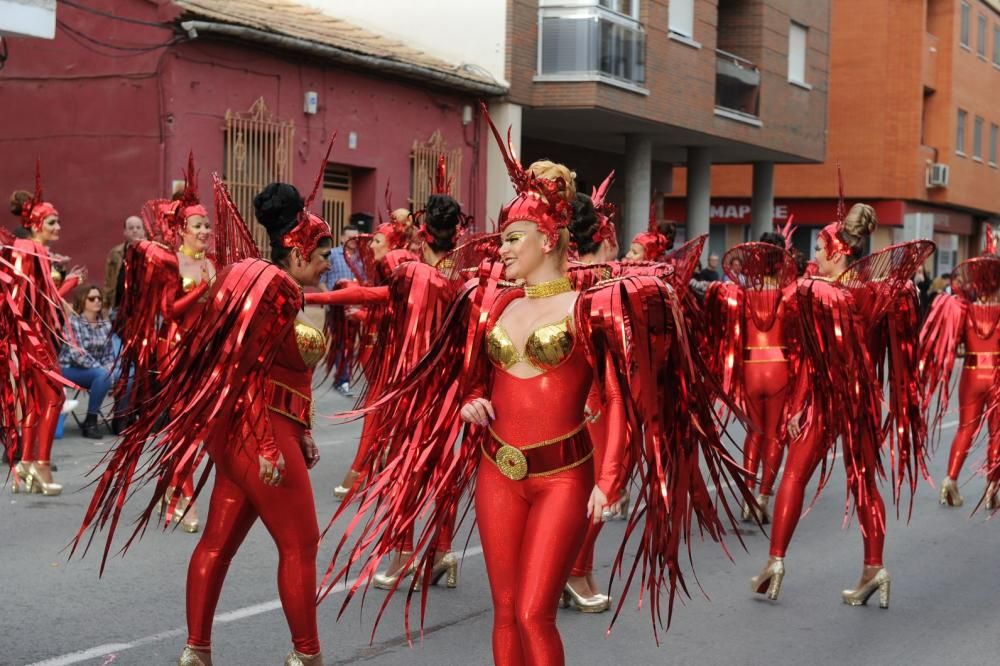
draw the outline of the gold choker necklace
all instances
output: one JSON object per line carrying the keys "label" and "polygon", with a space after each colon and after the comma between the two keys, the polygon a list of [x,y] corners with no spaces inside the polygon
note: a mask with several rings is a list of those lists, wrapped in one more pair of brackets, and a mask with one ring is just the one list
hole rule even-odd
{"label": "gold choker necklace", "polygon": [[198,251],[192,250],[185,245],[182,244],[179,249],[180,252],[186,256],[194,260],[200,260],[204,259],[205,255],[205,251]]}
{"label": "gold choker necklace", "polygon": [[525,296],[529,298],[544,298],[567,292],[572,291],[572,285],[570,281],[567,277],[562,277],[557,279],[533,285],[526,285],[524,288]]}

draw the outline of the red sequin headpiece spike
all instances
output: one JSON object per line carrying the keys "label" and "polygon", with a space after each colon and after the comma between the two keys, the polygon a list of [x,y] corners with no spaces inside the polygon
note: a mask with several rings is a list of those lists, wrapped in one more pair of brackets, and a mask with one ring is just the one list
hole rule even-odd
{"label": "red sequin headpiece spike", "polygon": [[442,153],[439,155],[433,183],[432,193],[437,194],[451,195],[451,189],[453,178],[448,176],[447,171],[446,156]]}
{"label": "red sequin headpiece spike", "polygon": [[561,177],[553,180],[539,177],[524,168],[518,160],[512,145],[510,128],[506,144],[489,116],[485,103],[480,102],[480,109],[495,139],[508,171],[509,176],[517,196],[501,209],[498,222],[501,232],[508,225],[517,221],[526,221],[535,223],[554,248],[557,242],[559,231],[568,226],[572,215],[572,209],[564,194],[566,183]]}
{"label": "red sequin headpiece spike", "polygon": [[987,223],[985,225],[985,232],[984,255],[997,255],[997,237],[991,224]]}
{"label": "red sequin headpiece spike", "polygon": [[593,242],[600,243],[606,240],[617,246],[617,238],[616,229],[612,219],[616,213],[616,206],[607,200],[607,194],[616,172],[612,170],[598,188],[593,188],[591,198],[599,221],[599,225],[592,238]]}
{"label": "red sequin headpiece spike", "polygon": [[784,244],[786,251],[791,251],[794,246],[792,240],[793,235],[797,229],[794,225],[794,214],[791,214],[784,226],[778,227],[778,231],[782,236],[784,240]]}
{"label": "red sequin headpiece spike", "polygon": [[[446,156],[440,152],[438,159],[434,177],[431,183],[431,194],[451,196],[452,185],[455,177],[448,175],[447,170]],[[454,233],[454,243],[458,244],[459,240],[473,223],[473,217],[461,211],[459,211],[459,221]],[[428,243],[433,242],[434,238],[421,221],[426,213],[426,207],[414,213],[414,225],[420,225],[420,236]]]}
{"label": "red sequin headpiece spike", "polygon": [[184,229],[189,218],[195,216],[208,216],[207,209],[200,203],[197,186],[197,173],[193,159],[193,152],[189,152],[187,165],[183,172],[184,186],[176,200],[156,204],[155,221],[156,230],[163,241],[172,247],[180,244],[180,236]]}
{"label": "red sequin headpiece spike", "polygon": [[312,213],[308,209],[318,195],[337,132],[334,130],[329,141],[326,153],[320,167],[319,173],[312,190],[305,202],[303,211],[299,213],[297,225],[282,237],[282,243],[286,248],[298,250],[303,259],[308,261],[312,254],[323,240],[328,239],[333,240],[329,224],[320,217]]}
{"label": "red sequin headpiece spike", "polygon": [[644,249],[645,256],[644,259],[648,261],[658,261],[666,251],[669,240],[666,235],[659,231],[656,218],[656,196],[654,192],[654,200],[650,203],[649,216],[649,229],[635,236],[631,243],[641,245]]}
{"label": "red sequin headpiece spike", "polygon": [[31,199],[22,205],[21,216],[22,226],[36,232],[41,229],[44,221],[47,217],[60,215],[52,203],[43,201],[43,195],[41,175],[40,159],[36,159],[35,189]]}
{"label": "red sequin headpiece spike", "polygon": [[819,237],[824,240],[828,258],[832,261],[837,259],[841,255],[850,256],[852,247],[841,238],[840,233],[846,213],[846,207],[844,193],[844,179],[839,161],[837,165],[838,189],[838,201],[836,213],[836,222],[826,225],[819,233]]}

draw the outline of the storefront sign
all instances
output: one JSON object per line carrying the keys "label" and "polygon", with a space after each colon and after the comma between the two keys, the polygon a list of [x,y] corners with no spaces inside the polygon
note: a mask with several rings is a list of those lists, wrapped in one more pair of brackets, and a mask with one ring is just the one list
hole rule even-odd
{"label": "storefront sign", "polygon": [[[782,224],[788,220],[789,216],[794,215],[796,224],[809,226],[827,224],[835,219],[837,207],[837,201],[833,199],[776,199],[774,207],[774,224]],[[752,207],[749,199],[739,198],[712,198],[710,205],[710,224],[727,224],[746,225],[750,224]],[[904,203],[900,201],[877,201],[872,203],[881,224],[887,226],[902,226]],[[686,200],[682,198],[666,198],[664,205],[664,218],[681,222],[686,222]],[[846,204],[848,208],[855,202],[848,199]]]}

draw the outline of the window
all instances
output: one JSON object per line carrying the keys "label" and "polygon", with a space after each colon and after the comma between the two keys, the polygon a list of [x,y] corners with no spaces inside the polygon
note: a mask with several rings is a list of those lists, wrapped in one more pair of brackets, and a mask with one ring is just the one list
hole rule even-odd
{"label": "window", "polygon": [[962,46],[969,47],[970,45],[970,17],[971,9],[968,2],[962,1],[961,6],[960,31],[960,42]]}
{"label": "window", "polygon": [[693,38],[694,10],[694,0],[670,0],[669,7],[669,30],[685,37]]}
{"label": "window", "polygon": [[808,28],[791,21],[789,33],[788,66],[788,79],[794,82],[804,84],[806,83],[806,55]]}
{"label": "window", "polygon": [[639,18],[639,4],[638,0],[599,0],[599,5],[610,10],[638,20]]}
{"label": "window", "polygon": [[1000,25],[996,24],[993,27],[993,41],[992,60],[994,65],[1000,66]]}
{"label": "window", "polygon": [[965,140],[967,117],[967,112],[960,109],[958,112],[956,136],[956,152],[961,155],[965,155]]}
{"label": "window", "polygon": [[977,18],[977,48],[976,46],[977,55],[985,59],[987,51],[987,19],[985,15],[979,14]]}
{"label": "window", "polygon": [[991,124],[990,128],[988,152],[989,162],[992,166],[997,166],[998,137],[998,133],[1000,133],[1000,128],[995,124]]}
{"label": "window", "polygon": [[589,80],[605,78],[641,85],[645,80],[645,34],[640,23],[617,10],[637,11],[638,2],[595,0],[588,5],[578,6],[542,2],[540,10],[541,34],[539,45],[539,75],[550,80]]}
{"label": "window", "polygon": [[977,116],[974,120],[972,154],[974,159],[982,160],[982,140],[984,124],[984,119]]}

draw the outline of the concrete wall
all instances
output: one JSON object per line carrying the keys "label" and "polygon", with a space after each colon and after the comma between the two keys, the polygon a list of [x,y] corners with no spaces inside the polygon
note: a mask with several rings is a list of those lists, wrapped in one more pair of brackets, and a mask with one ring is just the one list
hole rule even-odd
{"label": "concrete wall", "polygon": [[[107,250],[121,240],[122,220],[138,211],[145,200],[169,194],[172,180],[179,178],[189,149],[195,150],[203,200],[211,202],[210,172],[223,169],[225,111],[245,111],[262,95],[274,115],[295,121],[293,182],[308,192],[318,172],[329,134],[335,128],[341,133],[330,160],[358,169],[352,208],[372,212],[382,205],[382,191],[390,179],[396,204],[405,205],[410,192],[410,149],[415,140],[426,141],[435,130],[440,130],[449,148],[462,147],[461,201],[479,221],[485,217],[485,133],[478,119],[466,126],[461,123],[462,106],[476,102],[473,98],[434,90],[395,79],[380,78],[360,71],[329,67],[293,54],[198,40],[132,58],[109,58],[78,46],[60,31],[54,41],[12,40],[12,57],[0,78],[0,108],[4,108],[4,122],[0,124],[0,194],[32,187],[35,157],[42,157],[46,195],[60,210],[63,220],[62,238],[53,250],[72,256],[73,262],[86,265],[94,278],[101,275]],[[172,33],[77,13],[63,20],[89,34],[155,44],[168,39]],[[134,18],[161,20],[154,5],[136,0],[107,0],[89,5]],[[320,92],[319,113],[311,117],[303,113],[303,94],[307,89]],[[357,132],[357,148],[348,149],[347,136]],[[10,217],[1,223],[10,228],[18,222]]]}
{"label": "concrete wall", "polygon": [[322,10],[332,16],[344,19],[377,33],[396,38],[454,64],[469,64],[483,68],[499,81],[505,82],[506,0],[376,0],[372,2],[359,2],[355,0],[297,0],[302,3]]}

